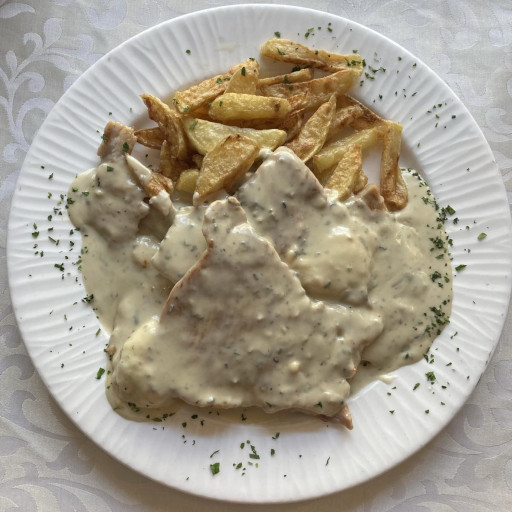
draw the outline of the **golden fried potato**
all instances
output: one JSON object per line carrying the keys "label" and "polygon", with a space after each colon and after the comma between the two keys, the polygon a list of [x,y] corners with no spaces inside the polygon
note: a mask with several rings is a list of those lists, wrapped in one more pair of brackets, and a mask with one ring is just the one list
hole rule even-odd
{"label": "golden fried potato", "polygon": [[180,175],[177,181],[176,186],[176,190],[192,194],[194,193],[199,175],[199,170],[191,168],[183,171]]}
{"label": "golden fried potato", "polygon": [[200,204],[209,196],[213,193],[223,189],[228,189],[244,175],[251,167],[259,153],[260,148],[253,140],[238,134],[234,135],[230,135],[211,150],[205,157],[201,168],[194,195],[193,200],[194,205]]}
{"label": "golden fried potato", "polygon": [[368,107],[348,95],[346,95],[339,98],[338,104],[344,107],[354,107],[361,111],[361,114],[356,117],[352,122],[351,125],[354,129],[359,130],[371,128],[384,122],[384,120]]}
{"label": "golden fried potato", "polygon": [[353,193],[356,194],[360,192],[364,189],[368,183],[368,178],[366,174],[364,172],[362,168],[361,169],[357,177],[357,179],[353,189]]}
{"label": "golden fried potato", "polygon": [[247,67],[251,65],[252,59],[248,60],[232,67],[228,72],[208,78],[200,83],[194,85],[183,91],[176,91],[174,95],[173,102],[177,110],[182,113],[194,115],[194,111],[199,108],[203,107],[225,91],[227,84],[235,72],[245,66]]}
{"label": "golden fried potato", "polygon": [[351,126],[355,119],[359,118],[363,113],[363,109],[356,105],[342,107],[338,109],[333,117],[329,130],[327,140],[331,139],[336,136],[344,130],[347,126]]}
{"label": "golden fried potato", "polygon": [[324,186],[337,192],[337,198],[342,201],[349,197],[353,193],[359,177],[362,172],[362,146],[357,144],[350,147],[343,156],[330,176],[327,180]]}
{"label": "golden fried potato", "polygon": [[283,144],[286,138],[286,132],[283,130],[275,129],[261,130],[250,128],[244,128],[216,123],[200,119],[188,118],[183,118],[183,124],[190,144],[200,155],[205,155],[229,135],[238,134],[253,140],[259,147],[272,150]]}
{"label": "golden fried potato", "polygon": [[158,127],[147,129],[143,129],[135,131],[135,135],[137,138],[137,142],[140,144],[153,149],[160,149],[163,141],[165,140],[165,134],[163,130],[158,126]]}
{"label": "golden fried potato", "polygon": [[321,105],[311,116],[304,125],[296,138],[285,145],[294,152],[298,157],[305,162],[311,159],[320,149],[324,144],[328,134],[330,125],[336,109],[336,98],[333,94],[329,101]]}
{"label": "golden fried potato", "polygon": [[212,119],[224,122],[243,120],[258,120],[281,119],[285,118],[292,110],[290,104],[287,99],[252,95],[248,94],[225,93],[212,102],[209,110],[209,114]]}
{"label": "golden fried potato", "polygon": [[385,130],[383,134],[383,143],[380,170],[380,189],[386,205],[390,211],[396,211],[401,209],[407,204],[408,198],[407,188],[398,163],[401,145],[401,138],[402,126],[398,123],[387,121]]}
{"label": "golden fried potato", "polygon": [[173,156],[168,141],[164,140],[162,144],[160,152],[159,169],[159,173],[175,182],[178,178],[183,170],[187,169],[189,166],[186,162],[179,160]]}
{"label": "golden fried potato", "polygon": [[357,54],[341,55],[323,50],[316,50],[287,39],[274,38],[266,41],[261,48],[261,55],[280,61],[292,63],[305,67],[309,66],[321,69],[328,72],[336,71],[342,68],[350,68],[356,70],[359,76],[362,72],[363,66],[363,60],[361,56]]}
{"label": "golden fried potato", "polygon": [[313,72],[311,68],[306,68],[295,71],[293,71],[287,74],[278,75],[265,78],[260,78],[258,81],[258,88],[264,86],[279,84],[287,85],[299,82],[307,81],[313,79]]}
{"label": "golden fried potato", "polygon": [[249,60],[247,64],[236,70],[227,83],[224,94],[229,93],[256,94],[256,91],[259,80],[259,63],[255,60]]}
{"label": "golden fried potato", "polygon": [[159,125],[169,143],[171,154],[175,157],[181,160],[186,160],[188,152],[187,143],[183,129],[181,118],[179,114],[158,98],[149,94],[143,94],[141,97],[147,107],[149,117]]}
{"label": "golden fried potato", "polygon": [[363,152],[367,149],[375,144],[382,136],[382,127],[379,125],[376,127],[354,133],[340,140],[325,146],[313,157],[313,171],[318,178],[328,170],[334,167],[347,151],[351,147],[356,144],[361,145]]}
{"label": "golden fried potato", "polygon": [[316,108],[322,103],[326,102],[334,94],[338,96],[345,94],[351,86],[358,75],[353,69],[344,69],[330,75],[304,82],[301,82],[289,85],[279,84],[264,86],[260,88],[261,92],[267,96],[286,98],[297,94],[306,93],[306,103],[305,108]]}

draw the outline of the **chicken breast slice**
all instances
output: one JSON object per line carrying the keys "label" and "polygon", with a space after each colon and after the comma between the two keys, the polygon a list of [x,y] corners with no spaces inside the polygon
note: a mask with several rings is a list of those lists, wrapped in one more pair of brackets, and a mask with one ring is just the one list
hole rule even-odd
{"label": "chicken breast slice", "polygon": [[296,409],[312,414],[338,418],[348,425],[350,417],[345,402],[350,390],[348,380],[356,370],[362,349],[379,335],[382,329],[382,322],[379,316],[364,308],[359,310],[312,301],[306,294],[294,271],[284,264],[269,241],[258,235],[247,222],[246,215],[235,197],[213,203],[206,209],[203,230],[208,246],[203,256],[173,288],[160,319],[154,318],[133,333],[113,360],[112,389],[120,399],[160,408],[175,397],[198,406],[225,408],[257,406],[270,413],[286,409]]}

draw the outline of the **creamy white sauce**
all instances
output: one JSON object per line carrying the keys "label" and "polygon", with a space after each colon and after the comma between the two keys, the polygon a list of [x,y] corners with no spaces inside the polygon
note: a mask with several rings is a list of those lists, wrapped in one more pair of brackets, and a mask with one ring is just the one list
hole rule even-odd
{"label": "creamy white sauce", "polygon": [[[426,185],[412,174],[406,175],[410,198],[408,206],[397,215],[371,209],[361,200],[335,202],[309,171],[291,152],[282,148],[271,154],[236,194],[237,199],[219,200],[208,206],[177,208],[173,221],[144,202],[144,193],[131,178],[136,164],[126,165],[124,159],[100,166],[77,177],[70,190],[70,217],[83,234],[83,273],[88,292],[94,294],[94,307],[103,325],[112,333],[109,350],[111,356],[106,391],[113,406],[122,414],[135,416],[134,410],[167,407],[176,396],[192,404],[225,408],[256,405],[270,412],[292,408],[315,414],[335,415],[350,393],[406,364],[420,360],[445,322],[451,310],[451,267],[445,235],[432,204],[421,199],[427,195]],[[441,249],[431,241],[439,238]]]}

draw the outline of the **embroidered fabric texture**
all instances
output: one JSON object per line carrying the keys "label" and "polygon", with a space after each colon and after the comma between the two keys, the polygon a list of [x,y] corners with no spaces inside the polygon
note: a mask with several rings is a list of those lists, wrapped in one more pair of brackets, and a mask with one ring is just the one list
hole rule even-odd
{"label": "embroidered fabric texture", "polygon": [[[87,439],[63,414],[35,372],[19,334],[9,298],[5,253],[8,213],[19,170],[34,135],[55,103],[80,75],[109,50],[148,27],[194,10],[244,2],[161,0],[130,2],[126,0],[46,0],[0,1],[0,262],[0,510],[15,508],[25,511],[75,510],[80,511],[165,511],[194,510],[229,511],[252,510],[256,507],[220,503],[182,494],[153,482],[124,467]],[[511,511],[512,507],[512,320],[510,313],[497,349],[473,395],[448,427],[421,451],[401,465],[370,482],[342,493],[294,505],[268,505],[265,510],[378,512],[396,510]],[[512,99],[512,9],[509,0],[492,0],[488,2],[453,0],[424,2],[420,0],[353,1],[298,0],[292,4],[319,9],[354,20],[384,34],[411,51],[441,76],[467,107],[485,134],[502,174],[510,203],[512,199],[512,120],[509,112]]]}

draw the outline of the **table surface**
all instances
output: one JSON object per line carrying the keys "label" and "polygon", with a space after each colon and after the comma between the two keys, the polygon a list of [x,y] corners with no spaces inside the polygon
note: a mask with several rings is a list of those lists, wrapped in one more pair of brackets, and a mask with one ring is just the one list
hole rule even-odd
{"label": "table surface", "polygon": [[[79,76],[100,57],[130,37],[155,24],[192,11],[240,1],[124,0],[0,0],[0,316],[0,509],[29,511],[224,511],[255,510],[262,507],[221,503],[183,494],[150,481],[112,459],[71,424],[50,395],[33,367],[18,331],[9,296],[6,263],[6,239],[8,215],[17,177],[30,144],[50,109]],[[266,511],[287,510],[315,512],[448,511],[512,511],[512,319],[510,311],[498,347],[474,393],[449,426],[415,456],[372,481],[345,492],[302,503],[264,506]],[[486,136],[502,174],[510,205],[512,196],[512,3],[508,0],[482,2],[478,0],[403,0],[348,0],[344,2],[311,0],[291,2],[272,2],[316,8],[354,20],[380,32],[411,51],[441,76],[468,108]]]}

